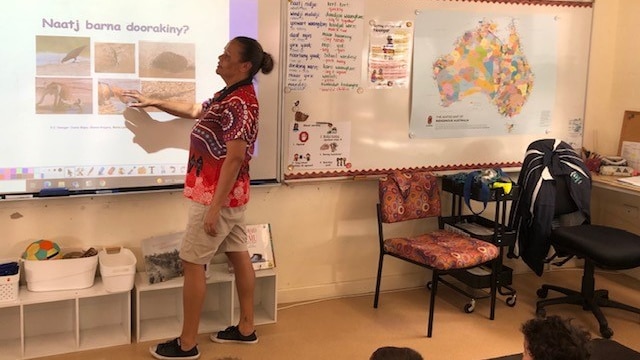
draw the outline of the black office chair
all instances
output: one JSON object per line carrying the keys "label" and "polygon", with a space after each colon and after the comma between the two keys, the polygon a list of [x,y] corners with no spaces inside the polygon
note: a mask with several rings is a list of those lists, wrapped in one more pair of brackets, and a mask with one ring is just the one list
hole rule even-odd
{"label": "black office chair", "polygon": [[[571,155],[555,142],[553,147],[548,140],[535,142],[529,146],[540,150],[538,165],[548,166],[553,179],[545,185],[554,185],[550,194],[555,193],[553,212],[557,220],[564,216],[586,213],[582,224],[570,226],[558,226],[551,229],[548,241],[557,254],[565,258],[574,256],[584,260],[584,267],[580,291],[573,290],[553,285],[544,285],[536,291],[539,298],[546,298],[549,290],[563,293],[562,297],[540,300],[536,303],[536,315],[546,316],[545,306],[557,304],[576,304],[592,312],[598,321],[601,335],[606,339],[614,335],[600,307],[613,307],[640,314],[640,309],[609,299],[608,290],[595,290],[594,272],[596,267],[611,270],[623,270],[640,267],[640,236],[617,228],[589,224],[589,211],[584,209],[585,204],[589,204],[588,199],[591,187],[589,173],[586,173],[587,177],[580,177],[575,171],[585,174],[581,159]],[[576,193],[576,189],[569,189],[574,185],[567,182],[588,181],[587,191],[580,195],[588,197],[578,201],[583,201],[583,208],[577,205],[570,193]],[[568,171],[560,171],[562,161],[571,162]],[[550,154],[552,148],[554,155]]]}

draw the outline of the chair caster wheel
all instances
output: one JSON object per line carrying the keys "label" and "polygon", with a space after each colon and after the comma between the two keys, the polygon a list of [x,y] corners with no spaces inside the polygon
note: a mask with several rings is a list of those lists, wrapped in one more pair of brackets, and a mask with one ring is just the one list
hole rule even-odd
{"label": "chair caster wheel", "polygon": [[505,301],[508,306],[510,307],[514,307],[516,304],[516,295],[510,295],[512,296],[508,296]]}
{"label": "chair caster wheel", "polygon": [[544,288],[541,288],[536,291],[537,298],[546,298],[548,295],[548,289]]}
{"label": "chair caster wheel", "polygon": [[471,302],[466,304],[465,304],[464,308],[464,312],[467,313],[471,313],[474,311],[475,307],[475,300],[471,300]]}
{"label": "chair caster wheel", "polygon": [[536,316],[542,318],[544,318],[546,315],[546,310],[543,308],[537,308],[536,311]]}
{"label": "chair caster wheel", "polygon": [[604,338],[608,339],[612,337],[613,333],[612,329],[607,326],[601,326],[600,328],[600,332],[603,338]]}
{"label": "chair caster wheel", "polygon": [[433,289],[433,285],[432,281],[429,281],[428,283],[427,281],[426,288],[431,291]]}

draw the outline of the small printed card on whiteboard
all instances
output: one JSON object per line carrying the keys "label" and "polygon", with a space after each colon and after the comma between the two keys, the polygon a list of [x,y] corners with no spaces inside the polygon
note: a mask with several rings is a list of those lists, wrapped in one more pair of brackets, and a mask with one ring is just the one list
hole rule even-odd
{"label": "small printed card on whiteboard", "polygon": [[289,154],[287,162],[291,171],[296,170],[304,171],[336,169],[341,170],[347,170],[351,168],[350,156],[351,134],[351,122],[346,121],[340,122],[333,122],[323,121],[321,122],[295,122],[290,125],[289,140]]}

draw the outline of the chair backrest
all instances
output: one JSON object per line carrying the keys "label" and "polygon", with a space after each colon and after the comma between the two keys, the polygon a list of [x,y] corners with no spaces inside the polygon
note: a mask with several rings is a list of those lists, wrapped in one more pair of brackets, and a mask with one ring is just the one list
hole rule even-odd
{"label": "chair backrest", "polygon": [[382,222],[391,223],[428,217],[439,216],[441,212],[440,192],[439,190],[436,176],[430,172],[425,171],[421,172],[404,172],[396,171],[380,179],[379,184],[379,194],[381,218]]}
{"label": "chair backrest", "polygon": [[575,203],[571,196],[570,191],[566,182],[567,178],[563,176],[559,176],[554,178],[555,184],[555,192],[556,190],[554,214],[556,216],[572,213],[578,210],[578,207]]}

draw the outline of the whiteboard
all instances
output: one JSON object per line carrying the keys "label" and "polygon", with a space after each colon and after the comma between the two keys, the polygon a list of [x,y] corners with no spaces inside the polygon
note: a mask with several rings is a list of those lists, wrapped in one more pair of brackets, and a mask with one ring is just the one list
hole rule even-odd
{"label": "whiteboard", "polygon": [[122,95],[124,90],[139,90],[150,97],[195,103],[202,102],[224,87],[224,82],[214,69],[229,39],[238,36],[250,36],[258,39],[266,51],[273,55],[276,67],[271,74],[256,76],[258,98],[261,104],[259,134],[250,168],[252,181],[273,182],[280,178],[280,96],[277,90],[280,82],[281,0],[191,0],[183,1],[157,0],[90,2],[78,0],[12,0],[6,2],[0,21],[7,30],[0,33],[7,54],[12,54],[12,60],[0,69],[4,85],[0,90],[0,107],[4,109],[6,121],[0,122],[0,132],[5,136],[0,145],[0,199],[18,196],[55,196],[174,189],[182,187],[188,163],[189,134],[193,126],[192,119],[181,119],[149,107],[140,111],[128,106],[130,100]]}
{"label": "whiteboard", "polygon": [[[399,1],[377,0],[339,1],[285,1],[284,23],[287,33],[285,42],[287,67],[284,77],[282,123],[283,129],[283,172],[285,180],[309,179],[382,174],[397,169],[446,170],[488,167],[519,167],[527,146],[533,141],[542,138],[560,138],[577,147],[581,146],[585,104],[592,15],[592,1],[462,1],[420,0]],[[411,132],[412,86],[371,87],[372,76],[368,68],[373,25],[395,22],[414,24],[419,15],[429,11],[454,14],[467,13],[488,14],[516,19],[538,15],[547,19],[552,18],[555,25],[553,46],[556,57],[552,80],[555,91],[548,114],[548,125],[533,133],[501,133],[441,138],[420,138]],[[348,34],[346,44],[358,58],[350,60],[354,69],[333,80],[336,86],[327,85],[322,76],[337,67],[327,62],[321,57],[331,58],[331,52],[339,54],[340,49],[326,39],[337,34]],[[331,25],[334,16],[348,19],[352,26],[347,30]],[[338,135],[333,136],[337,150],[323,143],[333,126]],[[544,41],[527,46],[543,47],[550,45]],[[414,72],[418,65],[414,56],[410,65]],[[319,67],[299,70],[301,64]],[[331,161],[331,151],[335,151],[337,161]],[[414,46],[422,46],[414,36]],[[311,144],[311,151],[305,151],[306,144]],[[318,19],[330,23],[324,27]],[[518,121],[540,121],[525,118]],[[324,157],[319,161],[314,161],[313,157]],[[321,59],[312,57],[319,52]],[[540,72],[549,70],[533,68]],[[316,150],[319,144],[324,150]]]}
{"label": "whiteboard", "polygon": [[[263,50],[271,54],[274,59],[274,69],[269,75],[260,74],[256,76],[257,82],[257,94],[260,107],[259,122],[259,133],[254,156],[250,163],[250,173],[252,181],[279,181],[281,176],[280,165],[280,125],[279,116],[281,96],[278,90],[283,66],[280,54],[281,50],[281,11],[279,0],[258,0],[258,7],[258,41],[263,45]],[[240,19],[244,21],[252,21],[249,19]]]}

